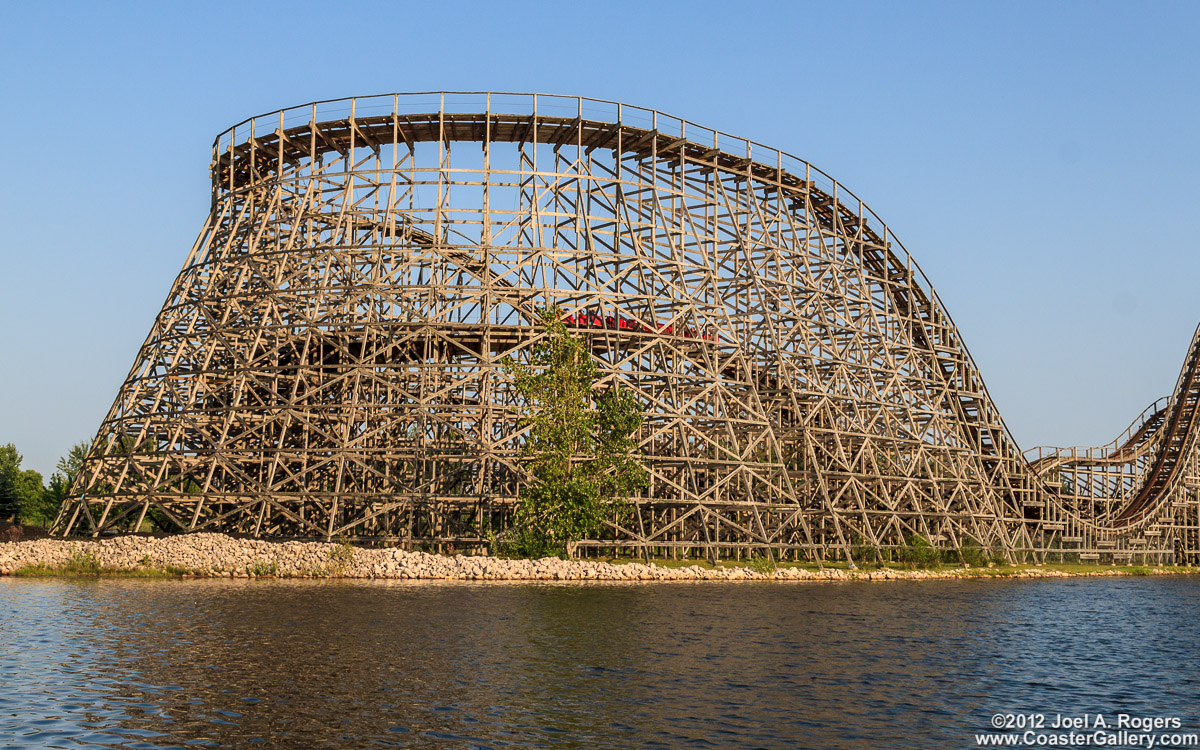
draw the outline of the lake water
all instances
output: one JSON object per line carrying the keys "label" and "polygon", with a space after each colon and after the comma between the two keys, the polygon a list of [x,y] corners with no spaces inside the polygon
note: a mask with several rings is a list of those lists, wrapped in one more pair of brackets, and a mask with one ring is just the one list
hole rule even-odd
{"label": "lake water", "polygon": [[258,747],[853,748],[970,748],[996,712],[1095,713],[1180,717],[1183,731],[1200,731],[1200,578],[1164,578],[848,583],[487,584],[413,582],[56,580],[0,579],[0,746],[156,748],[186,746]]}

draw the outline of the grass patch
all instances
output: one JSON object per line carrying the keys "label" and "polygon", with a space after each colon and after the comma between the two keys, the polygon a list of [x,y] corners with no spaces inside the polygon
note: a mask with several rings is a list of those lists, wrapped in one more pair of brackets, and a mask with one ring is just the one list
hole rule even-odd
{"label": "grass patch", "polygon": [[330,550],[328,556],[331,563],[336,567],[340,569],[352,562],[356,554],[356,548],[348,542],[343,541],[336,547]]}
{"label": "grass patch", "polygon": [[302,575],[320,578],[341,576],[349,565],[354,561],[357,553],[357,547],[343,540],[339,545],[328,551],[328,562],[321,566],[306,565],[303,569]]}
{"label": "grass patch", "polygon": [[12,575],[19,577],[92,578],[126,578],[149,579],[166,579],[181,578],[184,574],[155,569],[136,569],[104,568],[93,574],[80,574],[68,571],[65,566],[53,566],[29,565],[15,570]]}
{"label": "grass patch", "polygon": [[278,564],[275,560],[270,561],[260,560],[248,567],[248,572],[252,575],[261,577],[268,576],[278,576]]}
{"label": "grass patch", "polygon": [[187,576],[204,575],[197,571],[173,565],[159,566],[153,564],[147,555],[140,559],[138,568],[122,568],[102,565],[92,552],[77,552],[72,554],[65,563],[54,565],[36,564],[26,565],[14,571],[12,575],[20,577],[115,578],[163,579],[180,578]]}
{"label": "grass patch", "polygon": [[319,566],[305,565],[301,570],[300,576],[311,578],[327,578],[334,574],[331,570],[329,566]]}

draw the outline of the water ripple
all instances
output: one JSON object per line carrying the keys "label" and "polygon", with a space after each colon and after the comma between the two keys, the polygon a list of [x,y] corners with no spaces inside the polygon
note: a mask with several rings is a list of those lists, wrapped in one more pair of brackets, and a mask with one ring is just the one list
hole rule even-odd
{"label": "water ripple", "polygon": [[55,748],[286,747],[624,748],[967,747],[994,712],[1097,713],[1180,716],[1187,731],[1199,729],[1200,670],[1193,654],[1199,635],[1200,579],[908,582],[873,584],[494,585],[318,581],[142,581],[0,580],[0,745]]}

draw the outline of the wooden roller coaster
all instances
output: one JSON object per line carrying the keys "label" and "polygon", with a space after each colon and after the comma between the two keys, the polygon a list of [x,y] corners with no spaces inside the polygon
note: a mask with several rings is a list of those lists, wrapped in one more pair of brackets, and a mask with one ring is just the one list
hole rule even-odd
{"label": "wooden roller coaster", "polygon": [[571,331],[586,339],[607,388],[616,383],[635,391],[647,417],[637,439],[651,478],[629,518],[617,519],[580,549],[662,554],[870,560],[924,543],[965,557],[973,549],[1022,560],[1053,558],[1194,562],[1199,551],[1196,453],[1200,338],[1193,341],[1175,392],[1107,448],[1042,449],[1023,455],[1003,423],[960,336],[928,280],[880,218],[820,170],[785,153],[650,110],[590,99],[526,94],[431,93],[320,102],[251,118],[219,136],[212,150],[212,209],[104,422],[55,528],[62,534],[99,534],[153,525],[175,531],[216,530],[282,538],[334,538],[474,550],[507,525],[525,473],[517,457],[524,435],[504,358],[526,360],[544,333],[536,323],[538,309],[558,307]]}

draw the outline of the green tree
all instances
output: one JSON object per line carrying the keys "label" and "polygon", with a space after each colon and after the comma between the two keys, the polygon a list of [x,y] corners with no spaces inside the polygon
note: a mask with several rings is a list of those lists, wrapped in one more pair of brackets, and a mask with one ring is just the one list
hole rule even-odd
{"label": "green tree", "polygon": [[55,472],[44,487],[42,474],[32,469],[23,470],[19,467],[23,458],[12,444],[0,447],[0,519],[6,520],[10,517],[48,526],[53,520],[64,501],[90,447],[90,441],[84,441],[73,446],[66,456],[59,459]]}
{"label": "green tree", "polygon": [[23,458],[12,443],[0,446],[0,522],[7,521],[17,521],[20,510],[20,464]]}
{"label": "green tree", "polygon": [[60,458],[56,467],[57,473],[62,475],[66,482],[68,488],[73,484],[91,447],[91,441],[86,440],[73,445],[67,455]]}
{"label": "green tree", "polygon": [[507,358],[505,363],[522,401],[521,424],[529,430],[520,455],[536,481],[521,488],[515,522],[507,537],[506,548],[515,555],[534,556],[565,553],[572,542],[597,534],[606,519],[628,511],[622,497],[645,485],[647,475],[633,437],[643,420],[635,394],[615,386],[598,393],[599,372],[583,341],[569,334],[556,309],[540,313],[546,336],[534,349],[530,366],[520,365]]}
{"label": "green tree", "polygon": [[19,497],[19,518],[30,518],[35,514],[43,501],[46,490],[41,473],[31,469],[27,469],[19,472],[17,476],[17,493]]}
{"label": "green tree", "polygon": [[43,494],[41,502],[33,508],[26,511],[26,516],[43,526],[47,528],[54,519],[70,491],[70,483],[61,472],[56,471],[51,477]]}

